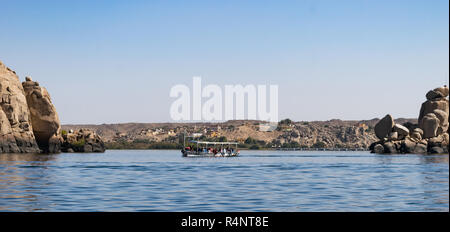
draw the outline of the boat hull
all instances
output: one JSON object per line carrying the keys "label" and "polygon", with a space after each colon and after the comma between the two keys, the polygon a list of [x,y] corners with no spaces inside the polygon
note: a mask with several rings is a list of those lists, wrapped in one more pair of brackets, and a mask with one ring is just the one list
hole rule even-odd
{"label": "boat hull", "polygon": [[215,153],[217,154],[211,153],[200,152],[188,151],[182,150],[182,156],[185,157],[235,157],[239,155],[239,153],[238,152],[228,153]]}

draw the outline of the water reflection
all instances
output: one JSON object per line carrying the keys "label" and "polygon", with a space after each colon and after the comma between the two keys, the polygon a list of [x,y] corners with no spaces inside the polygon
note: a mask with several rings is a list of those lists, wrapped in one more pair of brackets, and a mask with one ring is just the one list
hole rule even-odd
{"label": "water reflection", "polygon": [[29,161],[34,162],[34,161],[39,162],[44,162],[48,161],[53,160],[58,156],[54,154],[40,154],[26,153],[24,154],[0,154],[0,163],[5,162],[13,162],[11,161],[18,162],[22,161],[31,162]]}
{"label": "water reflection", "polygon": [[[437,168],[438,169],[426,169],[422,170],[421,174],[423,179],[422,180],[423,189],[425,189],[423,196],[423,201],[427,201],[432,202],[431,206],[446,204],[447,206],[449,203],[449,196],[448,187],[449,173],[447,168],[446,170]],[[425,155],[421,156],[421,163],[434,165],[439,164],[449,164],[449,154],[442,154],[440,155]],[[436,187],[441,184],[447,184],[447,191],[441,191],[443,190]],[[436,210],[436,208],[431,207],[427,207],[427,210]]]}
{"label": "water reflection", "polygon": [[[41,204],[40,199],[42,195],[38,193],[41,191],[41,187],[46,181],[51,173],[47,170],[52,161],[56,159],[57,155],[35,154],[0,154],[0,201],[17,202],[17,206],[21,206],[18,210],[29,211],[34,211],[38,208],[34,207]],[[4,206],[0,203],[0,211],[5,211],[10,210],[8,206]]]}
{"label": "water reflection", "polygon": [[[448,185],[449,175],[448,168],[449,158],[449,154],[443,154],[428,155],[420,154],[385,154],[375,156],[378,163],[382,164],[384,167],[383,173],[387,171],[390,173],[401,172],[401,175],[404,175],[402,183],[398,183],[408,188],[414,182],[419,182],[422,187],[415,192],[412,189],[408,190],[410,194],[414,194],[418,196],[415,200],[411,200],[410,205],[422,205],[427,206],[419,210],[439,211],[441,205],[449,205],[449,199]],[[387,183],[392,182],[392,176],[390,176]],[[444,192],[441,186],[445,186]],[[397,186],[389,186],[394,188]]]}
{"label": "water reflection", "polygon": [[447,154],[439,154],[437,155],[420,155],[421,161],[421,163],[431,164],[432,163],[449,163],[449,155]]}
{"label": "water reflection", "polygon": [[382,164],[390,164],[400,162],[408,162],[410,163],[417,162],[421,164],[430,164],[434,163],[438,164],[441,163],[445,164],[445,163],[449,164],[449,154],[437,154],[433,155],[421,154],[374,154],[376,162]]}

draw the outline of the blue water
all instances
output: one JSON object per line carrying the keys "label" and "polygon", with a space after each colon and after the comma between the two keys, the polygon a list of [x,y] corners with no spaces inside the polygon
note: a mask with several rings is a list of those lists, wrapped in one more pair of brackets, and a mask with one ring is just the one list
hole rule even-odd
{"label": "blue water", "polygon": [[241,157],[217,158],[182,158],[179,151],[119,151],[109,150],[103,154],[68,154],[46,155],[24,154],[0,154],[0,211],[445,211],[449,212],[449,155],[377,155],[366,152],[316,152],[242,151]]}

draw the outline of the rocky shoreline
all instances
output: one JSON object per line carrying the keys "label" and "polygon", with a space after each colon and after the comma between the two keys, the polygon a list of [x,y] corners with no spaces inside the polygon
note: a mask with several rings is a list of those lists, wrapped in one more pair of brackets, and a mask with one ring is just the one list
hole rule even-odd
{"label": "rocky shoreline", "polygon": [[449,95],[449,89],[446,85],[429,91],[426,95],[426,100],[421,106],[417,124],[407,123],[402,125],[395,123],[393,117],[388,114],[375,125],[375,133],[379,141],[371,144],[370,148],[373,153],[386,154],[405,153],[430,154],[443,153],[448,153],[449,149],[449,135],[448,131],[449,127],[449,101],[447,98]]}
{"label": "rocky shoreline", "polygon": [[104,152],[105,148],[102,140],[94,131],[78,131],[76,135],[61,134],[61,127],[57,112],[46,89],[37,82],[32,80],[31,77],[26,77],[25,81],[21,83],[15,71],[12,70],[0,62],[0,88],[1,100],[0,104],[1,108],[0,113],[0,153],[57,153],[65,151],[92,152]]}

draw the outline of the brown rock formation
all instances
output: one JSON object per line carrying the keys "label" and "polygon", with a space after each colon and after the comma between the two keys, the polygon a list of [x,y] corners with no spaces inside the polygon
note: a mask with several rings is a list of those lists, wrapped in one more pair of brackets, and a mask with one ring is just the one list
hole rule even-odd
{"label": "brown rock formation", "polygon": [[431,90],[435,93],[440,93],[433,96],[438,96],[434,98],[429,98],[429,96],[427,96],[427,101],[424,102],[421,107],[418,120],[419,120],[419,124],[424,116],[429,113],[433,113],[434,110],[440,110],[444,111],[447,115],[448,117],[449,111],[449,100],[445,98],[448,96],[448,87],[446,86],[443,87],[437,88],[435,90]]}
{"label": "brown rock formation", "polygon": [[382,139],[386,137],[392,130],[394,126],[394,121],[391,115],[388,114],[376,124],[374,129],[375,131],[376,136],[380,139]]}
{"label": "brown rock formation", "polygon": [[[449,94],[449,89],[447,86],[443,86],[430,91],[426,95],[427,101],[424,102],[421,107],[418,119],[418,125],[408,125],[406,128],[396,124],[392,132],[385,129],[391,126],[391,120],[385,118],[379,121],[374,129],[381,128],[377,136],[381,140],[371,145],[372,152],[379,153],[448,153],[449,139],[449,135],[448,131],[449,125],[448,119],[449,113],[449,101],[447,98]],[[396,137],[391,135],[396,132],[401,136]],[[379,145],[383,144],[383,150]]]}
{"label": "brown rock formation", "polygon": [[27,77],[25,82],[22,83],[28,105],[31,115],[31,122],[33,126],[33,130],[37,143],[41,149],[45,152],[55,153],[60,152],[60,147],[62,140],[60,132],[60,124],[57,112],[51,101],[50,95],[44,87],[39,86],[39,83],[32,81],[30,77]]}
{"label": "brown rock formation", "polygon": [[423,138],[432,138],[437,136],[437,132],[440,122],[436,115],[432,113],[427,113],[422,119],[420,124],[420,128],[424,131]]}
{"label": "brown rock formation", "polygon": [[398,138],[402,139],[403,138],[404,138],[410,134],[409,129],[404,126],[403,126],[399,124],[395,124],[393,130],[393,131],[398,133]]}
{"label": "brown rock formation", "polygon": [[16,73],[0,62],[0,92],[1,96],[0,107],[1,105],[0,114],[0,153],[31,153],[40,151],[36,142],[30,118],[30,114],[23,88]]}
{"label": "brown rock formation", "polygon": [[104,146],[100,136],[92,132],[81,130],[74,134],[73,144],[67,141],[68,136],[65,136],[66,142],[61,135],[61,129],[58,115],[49,94],[45,88],[40,86],[38,82],[34,82],[30,77],[26,77],[26,81],[21,84],[16,73],[4,65],[0,62],[0,133],[0,153],[37,153],[41,152],[50,153],[57,153],[61,151],[61,146],[64,142],[70,145],[70,149],[65,146],[65,151],[73,149],[79,152],[104,152]]}
{"label": "brown rock formation", "polygon": [[81,129],[74,132],[73,130],[63,131],[62,136],[64,140],[62,144],[62,152],[105,152],[105,146],[100,136],[93,131],[86,129]]}

